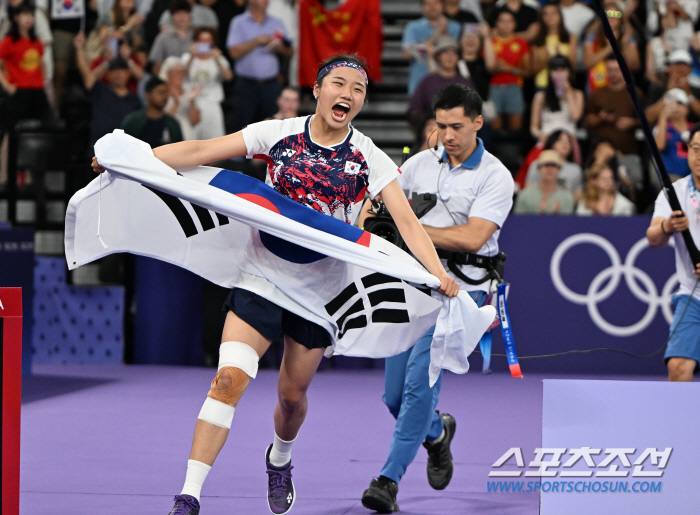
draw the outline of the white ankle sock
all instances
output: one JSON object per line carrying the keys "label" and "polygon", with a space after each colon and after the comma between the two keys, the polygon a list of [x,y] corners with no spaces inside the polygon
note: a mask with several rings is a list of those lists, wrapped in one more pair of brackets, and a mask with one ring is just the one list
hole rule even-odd
{"label": "white ankle sock", "polygon": [[189,495],[194,497],[199,501],[202,486],[212,466],[210,466],[198,461],[189,459],[188,464],[185,482],[182,490],[181,495]]}
{"label": "white ankle sock", "polygon": [[278,467],[286,465],[291,459],[291,453],[293,442],[296,440],[286,441],[282,440],[275,434],[272,448],[270,454],[270,463],[275,466]]}

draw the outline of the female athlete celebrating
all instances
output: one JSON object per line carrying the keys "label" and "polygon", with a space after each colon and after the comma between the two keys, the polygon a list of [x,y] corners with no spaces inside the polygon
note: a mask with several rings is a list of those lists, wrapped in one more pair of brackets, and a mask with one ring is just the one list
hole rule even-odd
{"label": "female athlete celebrating", "polygon": [[[364,64],[356,56],[340,55],[321,64],[313,92],[318,101],[315,115],[285,120],[271,120],[254,124],[236,133],[207,141],[189,141],[162,146],[154,150],[155,156],[174,169],[184,169],[236,156],[253,156],[268,161],[268,182],[280,193],[311,208],[349,223],[353,222],[359,212],[366,190],[373,197],[380,193],[411,251],[441,283],[439,292],[454,297],[460,288],[446,273],[429,238],[411,210],[396,177],[400,173],[389,157],[349,124],[362,108],[366,98],[367,76]],[[307,390],[331,338],[325,329],[244,288],[233,288],[223,307],[228,311],[223,331],[218,371],[197,420],[184,487],[169,515],[195,515],[199,513],[199,498],[203,482],[227,438],[235,409],[251,378],[255,377],[259,360],[273,341],[284,335],[284,352],[278,380],[278,403],[274,412],[275,436],[266,453],[269,509],[275,514],[286,514],[294,503],[295,493],[291,475],[291,449],[307,411]],[[103,171],[97,162],[93,160],[95,171]]]}

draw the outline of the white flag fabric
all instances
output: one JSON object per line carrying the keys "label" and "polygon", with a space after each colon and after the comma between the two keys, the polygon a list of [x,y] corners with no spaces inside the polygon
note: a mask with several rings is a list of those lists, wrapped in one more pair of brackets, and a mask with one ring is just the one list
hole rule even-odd
{"label": "white flag fabric", "polygon": [[85,0],[53,0],[51,8],[51,19],[55,20],[64,19],[73,19],[85,16]]}
{"label": "white flag fabric", "polygon": [[468,370],[467,358],[497,314],[491,305],[479,309],[465,292],[452,299],[412,285],[439,286],[439,280],[427,272],[414,258],[385,240],[284,197],[266,184],[236,172],[206,166],[177,172],[156,158],[148,144],[117,131],[100,139],[94,147],[99,163],[108,170],[74,195],[67,210],[65,243],[68,266],[72,269],[114,252],[129,252],[163,260],[180,266],[224,287],[240,287],[253,292],[306,319],[321,325],[330,333],[335,354],[379,358],[395,355],[411,347],[440,317],[433,340],[431,378],[433,384],[442,367],[461,374]]}

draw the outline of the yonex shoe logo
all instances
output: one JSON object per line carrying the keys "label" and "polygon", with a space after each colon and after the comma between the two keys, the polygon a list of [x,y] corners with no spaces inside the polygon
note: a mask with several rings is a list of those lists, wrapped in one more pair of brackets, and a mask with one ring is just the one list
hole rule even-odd
{"label": "yonex shoe logo", "polygon": [[[367,319],[365,297],[369,300],[370,308],[375,308],[380,304],[388,302],[406,305],[405,293],[401,284],[401,280],[379,273],[374,273],[361,279],[363,291],[359,290],[357,283],[353,282],[324,307],[330,316],[335,316],[346,304],[350,303],[349,307],[334,319],[339,332],[338,339],[342,338],[349,330],[367,327]],[[410,321],[407,309],[378,308],[371,311],[371,323],[406,323]],[[385,284],[389,286],[369,292],[363,290]],[[391,283],[399,283],[400,287],[394,287]]]}
{"label": "yonex shoe logo", "polygon": [[219,213],[209,211],[197,205],[143,185],[146,188],[158,196],[167,206],[176,218],[186,237],[189,238],[198,234],[198,229],[186,205],[191,206],[201,225],[203,232],[213,229],[215,226],[212,216],[212,212],[216,217],[220,227],[229,223],[229,219],[225,216]]}
{"label": "yonex shoe logo", "polygon": [[287,497],[287,502],[290,503],[291,503],[291,502],[293,498],[291,493],[289,493]]}

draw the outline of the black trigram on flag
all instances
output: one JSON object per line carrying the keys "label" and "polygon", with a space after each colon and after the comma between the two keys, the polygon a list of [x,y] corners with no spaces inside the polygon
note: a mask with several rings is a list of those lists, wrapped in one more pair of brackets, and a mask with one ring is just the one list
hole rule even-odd
{"label": "black trigram on flag", "polygon": [[[204,232],[214,228],[215,226],[211,212],[199,206],[152,188],[142,185],[147,189],[157,195],[167,206],[176,218],[184,233],[187,238],[197,235],[198,231],[194,221],[184,204],[185,203],[189,204],[192,208],[200,223]],[[219,213],[214,212],[220,227],[229,223],[229,219],[225,216]]]}
{"label": "black trigram on flag", "polygon": [[[374,273],[361,279],[363,288],[368,289],[378,285],[388,285],[383,288],[368,292],[366,296],[370,304],[369,308],[365,305],[364,296],[360,294],[357,283],[353,282],[325,306],[327,313],[334,318],[339,331],[338,339],[342,338],[349,330],[367,327],[369,312],[371,311],[371,323],[406,323],[410,322],[408,310],[404,309],[382,307],[376,308],[383,303],[396,303],[406,305],[406,299],[401,280],[379,273]],[[353,299],[357,299],[345,311],[339,313],[340,309]],[[401,286],[396,288],[396,282]]]}

